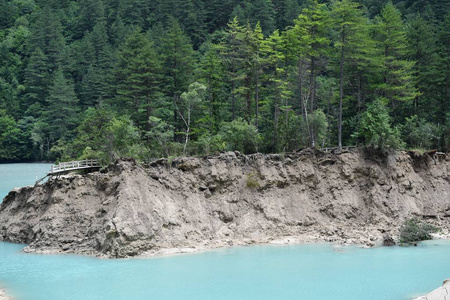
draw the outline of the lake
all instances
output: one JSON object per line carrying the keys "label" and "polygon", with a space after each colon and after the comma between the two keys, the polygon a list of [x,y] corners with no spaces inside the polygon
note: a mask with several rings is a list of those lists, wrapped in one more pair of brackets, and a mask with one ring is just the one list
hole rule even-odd
{"label": "lake", "polygon": [[[443,280],[450,277],[450,240],[438,240],[421,243],[418,247],[401,247],[364,249],[355,246],[339,247],[328,244],[278,246],[273,245],[236,247],[183,255],[156,258],[115,260],[73,255],[42,255],[21,253],[22,245],[0,242],[0,286],[15,298],[24,300],[57,299],[194,299],[297,299],[394,300],[409,299],[437,288]],[[16,175],[28,173],[34,165],[15,165]],[[0,177],[5,178],[5,172],[12,176],[11,165],[0,165]],[[19,181],[10,180],[13,184],[11,188]],[[33,184],[33,177],[26,184]],[[24,166],[23,172],[16,171]],[[2,192],[6,186],[2,184]]]}
{"label": "lake", "polygon": [[34,163],[30,164],[22,163],[17,163],[13,164],[0,164],[0,202],[13,188],[25,186],[30,185],[34,185],[36,180],[43,177],[46,173],[50,171],[52,164],[44,163]]}

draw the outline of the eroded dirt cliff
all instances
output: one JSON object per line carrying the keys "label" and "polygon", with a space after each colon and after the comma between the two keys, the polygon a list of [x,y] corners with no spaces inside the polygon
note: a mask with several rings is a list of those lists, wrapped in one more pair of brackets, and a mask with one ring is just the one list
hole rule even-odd
{"label": "eroded dirt cliff", "polygon": [[273,241],[335,241],[376,245],[385,233],[396,235],[401,222],[407,217],[416,216],[429,219],[448,232],[450,216],[450,158],[444,155],[412,159],[406,152],[384,157],[355,151],[335,155],[316,152],[308,152],[286,155],[243,155],[231,152],[212,157],[176,159],[172,161],[159,160],[144,168],[131,160],[122,160],[109,167],[107,173],[93,173],[86,175],[70,175],[52,179],[39,186],[22,188],[9,193],[0,206],[0,240],[27,244],[26,252],[61,252],[93,254],[110,257],[122,257],[163,252],[168,249],[201,249],[240,244],[262,243]]}

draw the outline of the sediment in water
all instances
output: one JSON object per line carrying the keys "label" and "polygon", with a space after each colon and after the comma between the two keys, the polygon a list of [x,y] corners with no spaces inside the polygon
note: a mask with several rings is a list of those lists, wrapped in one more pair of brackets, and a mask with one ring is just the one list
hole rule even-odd
{"label": "sediment in water", "polygon": [[380,243],[386,234],[397,236],[398,228],[405,218],[413,216],[424,218],[443,228],[443,234],[448,233],[450,214],[450,158],[445,155],[414,158],[404,152],[385,156],[360,150],[354,150],[339,154],[329,154],[313,151],[282,155],[242,155],[236,152],[229,152],[216,156],[197,158],[191,157],[156,161],[145,167],[138,165],[134,160],[121,160],[110,166],[107,173],[93,173],[86,175],[70,175],[54,178],[39,186],[22,188],[9,193],[0,206],[0,240],[27,244],[26,252],[61,252],[91,254],[108,257],[121,257],[183,252],[233,245],[274,242],[285,243],[312,241],[336,241],[344,243],[358,243],[370,246]]}

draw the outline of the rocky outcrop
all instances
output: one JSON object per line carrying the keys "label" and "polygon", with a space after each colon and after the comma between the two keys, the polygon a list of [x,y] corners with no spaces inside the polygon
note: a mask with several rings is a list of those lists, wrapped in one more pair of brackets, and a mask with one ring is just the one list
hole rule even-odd
{"label": "rocky outcrop", "polygon": [[395,240],[390,235],[386,234],[384,235],[383,236],[382,246],[391,247],[391,246],[395,246],[396,244]]}
{"label": "rocky outcrop", "polygon": [[444,280],[443,285],[435,290],[424,296],[418,298],[415,300],[450,300],[450,279],[446,279],[448,280]]}
{"label": "rocky outcrop", "polygon": [[313,152],[284,155],[243,155],[231,152],[212,157],[180,158],[170,161],[164,159],[156,161],[145,167],[138,165],[132,160],[121,160],[108,168],[108,172],[62,176],[35,187],[27,187],[10,192],[0,206],[0,240],[29,244],[25,251],[36,252],[72,252],[117,257],[162,253],[167,250],[171,253],[240,244],[275,242],[323,241],[338,241],[344,243],[359,243],[371,246],[382,242],[383,235],[395,236],[402,221],[411,215],[426,218],[448,231],[450,215],[450,161],[448,156],[412,158],[405,152],[385,157],[355,151],[338,154]]}

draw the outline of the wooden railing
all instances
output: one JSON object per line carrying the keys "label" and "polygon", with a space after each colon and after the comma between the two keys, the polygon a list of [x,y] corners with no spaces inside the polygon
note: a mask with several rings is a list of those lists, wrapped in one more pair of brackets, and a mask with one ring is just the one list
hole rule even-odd
{"label": "wooden railing", "polygon": [[49,175],[76,170],[86,169],[93,168],[100,168],[100,164],[98,160],[94,159],[89,160],[75,161],[59,163],[58,165],[53,165],[50,172],[47,174]]}
{"label": "wooden railing", "polygon": [[100,168],[101,166],[98,160],[96,159],[92,159],[88,160],[77,161],[65,162],[61,163],[52,166],[50,172],[49,172],[43,177],[36,181],[35,184],[36,185],[43,181],[46,177],[49,177],[55,175],[59,175],[67,172],[79,170],[83,170],[96,169]]}
{"label": "wooden railing", "polygon": [[[327,148],[321,148],[320,150],[326,153],[335,152],[336,152],[340,149],[337,147],[331,147]],[[341,152],[343,150],[347,150],[359,147],[357,146],[344,146],[341,148]]]}

